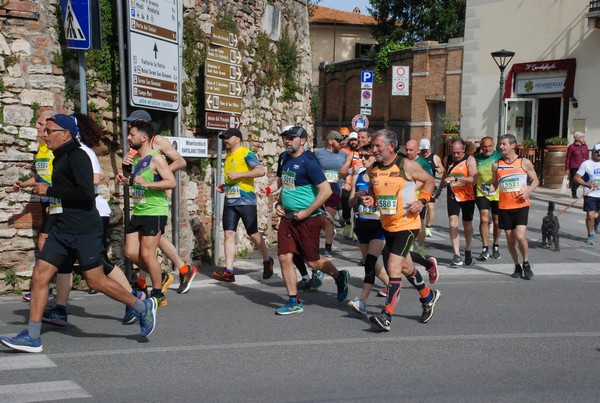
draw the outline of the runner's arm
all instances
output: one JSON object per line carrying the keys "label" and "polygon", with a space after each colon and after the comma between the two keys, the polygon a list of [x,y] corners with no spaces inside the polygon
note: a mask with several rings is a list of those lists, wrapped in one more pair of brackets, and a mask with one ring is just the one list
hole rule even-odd
{"label": "runner's arm", "polygon": [[158,135],[154,135],[153,148],[159,151],[166,157],[171,161],[169,165],[170,170],[174,172],[185,169],[187,164],[185,160],[179,153],[165,137]]}

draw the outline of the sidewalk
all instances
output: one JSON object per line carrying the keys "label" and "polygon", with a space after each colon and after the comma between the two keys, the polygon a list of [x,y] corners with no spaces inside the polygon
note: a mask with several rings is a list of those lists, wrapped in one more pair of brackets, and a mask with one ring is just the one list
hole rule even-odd
{"label": "sidewalk", "polygon": [[[573,208],[581,210],[583,206],[583,196],[576,200],[572,198],[570,190],[563,194],[560,191],[560,189],[552,189],[539,186],[531,196],[531,200],[548,201],[553,201],[557,206],[559,205],[565,207],[570,205],[575,201],[571,208]],[[582,189],[578,189],[578,195],[582,195],[585,188],[580,188]]]}

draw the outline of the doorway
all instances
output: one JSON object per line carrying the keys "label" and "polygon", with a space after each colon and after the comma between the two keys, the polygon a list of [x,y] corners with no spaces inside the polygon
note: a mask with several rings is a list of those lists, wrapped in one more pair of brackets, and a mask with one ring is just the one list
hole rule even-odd
{"label": "doorway", "polygon": [[560,136],[561,134],[561,116],[562,98],[558,97],[554,97],[552,98],[538,98],[537,136],[537,141],[540,148],[544,148],[544,140],[551,137]]}

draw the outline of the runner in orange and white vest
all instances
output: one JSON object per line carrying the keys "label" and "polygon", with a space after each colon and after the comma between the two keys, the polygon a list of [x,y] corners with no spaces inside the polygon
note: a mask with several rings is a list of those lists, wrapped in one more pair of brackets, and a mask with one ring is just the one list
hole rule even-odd
{"label": "runner in orange and white vest", "polygon": [[[473,264],[471,247],[473,234],[473,228],[472,223],[475,205],[475,200],[474,183],[476,182],[477,168],[476,161],[474,157],[465,153],[466,145],[463,139],[459,138],[452,142],[452,161],[448,163],[445,171],[441,179],[440,186],[447,186],[447,209],[449,220],[449,228],[450,238],[454,254],[450,267],[455,267]],[[458,218],[461,211],[465,240],[465,259],[463,263],[460,253],[460,244],[459,237]]]}
{"label": "runner in orange and white vest", "polygon": [[[500,137],[500,147],[503,157],[492,165],[493,189],[499,189],[499,228],[505,230],[508,246],[508,250],[515,265],[514,271],[511,277],[529,280],[534,276],[528,258],[528,245],[526,234],[530,201],[530,195],[540,184],[532,162],[525,158],[519,157],[516,152],[517,139],[511,134],[506,134]],[[517,242],[522,255],[523,265],[519,265],[519,258],[517,248]],[[531,180],[531,185],[527,186],[527,179]]]}

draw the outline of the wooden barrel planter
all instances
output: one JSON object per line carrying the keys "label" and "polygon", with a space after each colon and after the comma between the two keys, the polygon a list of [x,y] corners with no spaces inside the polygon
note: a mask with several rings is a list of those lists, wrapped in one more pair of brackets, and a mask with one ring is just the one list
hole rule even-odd
{"label": "wooden barrel planter", "polygon": [[543,187],[554,189],[560,189],[565,172],[565,165],[567,150],[567,146],[559,145],[547,145],[545,151],[543,169]]}

